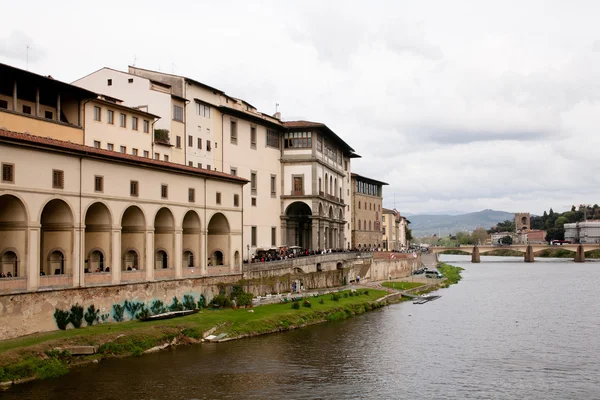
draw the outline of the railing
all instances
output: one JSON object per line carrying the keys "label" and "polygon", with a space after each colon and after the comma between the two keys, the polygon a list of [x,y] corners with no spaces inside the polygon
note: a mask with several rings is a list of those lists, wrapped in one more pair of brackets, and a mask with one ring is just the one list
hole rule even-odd
{"label": "railing", "polygon": [[154,278],[157,279],[170,278],[175,277],[175,269],[173,268],[162,268],[160,269],[155,269],[154,272]]}
{"label": "railing", "polygon": [[27,279],[24,277],[17,277],[15,278],[0,278],[0,292],[22,291],[27,289]]}
{"label": "railing", "polygon": [[84,277],[84,281],[86,286],[92,284],[90,285],[99,284],[108,284],[112,283],[112,273],[110,272],[102,272],[98,273],[86,273]]}
{"label": "railing", "polygon": [[63,287],[72,286],[73,279],[71,274],[66,274],[62,275],[50,275],[40,276],[40,287]]}
{"label": "railing", "polygon": [[303,256],[282,260],[263,262],[248,263],[244,264],[243,268],[245,272],[249,272],[278,269],[289,267],[297,268],[306,265],[312,265],[325,262],[350,260],[359,258],[362,259],[369,259],[373,257],[373,253],[369,252],[339,252],[335,253],[318,254],[307,256]]}
{"label": "railing", "polygon": [[122,271],[121,274],[121,281],[126,282],[141,281],[146,279],[146,271],[142,270],[137,270],[135,271]]}

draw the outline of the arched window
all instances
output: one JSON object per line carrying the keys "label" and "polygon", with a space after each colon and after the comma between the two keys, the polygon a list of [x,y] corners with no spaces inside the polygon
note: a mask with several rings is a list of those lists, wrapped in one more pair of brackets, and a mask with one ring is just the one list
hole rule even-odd
{"label": "arched window", "polygon": [[371,229],[371,221],[369,221],[369,232]]}
{"label": "arched window", "polygon": [[362,229],[362,225],[360,219],[358,222],[358,230],[361,230]]}

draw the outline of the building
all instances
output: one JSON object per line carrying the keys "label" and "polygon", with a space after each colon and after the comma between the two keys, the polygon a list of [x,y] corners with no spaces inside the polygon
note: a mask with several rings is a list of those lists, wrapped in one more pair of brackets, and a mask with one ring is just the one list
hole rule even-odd
{"label": "building", "polygon": [[527,231],[529,230],[531,226],[530,221],[530,213],[515,213],[514,219],[516,232],[522,233]]}
{"label": "building", "polygon": [[351,174],[353,197],[352,226],[352,240],[351,247],[358,249],[370,249],[382,247],[382,229],[380,217],[382,214],[382,187],[389,184],[353,173]]}
{"label": "building", "polygon": [[565,240],[566,240],[572,243],[591,244],[600,244],[600,220],[589,220],[580,222],[564,224],[565,234]]}
{"label": "building", "polygon": [[547,243],[546,238],[546,231],[542,230],[530,230],[525,233],[527,242],[529,244],[543,244]]}
{"label": "building", "polygon": [[507,236],[511,237],[512,240],[515,241],[515,233],[513,232],[508,232],[504,231],[506,232],[500,232],[492,233],[490,238],[492,246],[493,245],[502,245],[502,238],[506,237]]}
{"label": "building", "polygon": [[401,250],[400,237],[400,219],[401,221],[400,213],[396,210],[392,210],[384,208],[382,210],[382,247],[386,251],[397,251]]}

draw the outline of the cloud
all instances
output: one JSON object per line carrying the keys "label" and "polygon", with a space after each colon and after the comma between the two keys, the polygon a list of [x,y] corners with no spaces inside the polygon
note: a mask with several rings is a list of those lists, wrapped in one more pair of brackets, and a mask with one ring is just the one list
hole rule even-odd
{"label": "cloud", "polygon": [[42,60],[45,55],[44,50],[35,45],[32,39],[20,30],[13,30],[10,35],[4,38],[0,38],[0,56],[3,56],[9,59],[24,61],[36,62]]}

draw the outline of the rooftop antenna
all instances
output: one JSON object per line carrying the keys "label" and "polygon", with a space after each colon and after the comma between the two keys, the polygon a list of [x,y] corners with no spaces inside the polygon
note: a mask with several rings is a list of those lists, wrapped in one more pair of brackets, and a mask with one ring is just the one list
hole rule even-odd
{"label": "rooftop antenna", "polygon": [[29,50],[30,48],[28,44],[26,47],[26,68],[28,72],[28,66]]}
{"label": "rooftop antenna", "polygon": [[278,112],[278,109],[279,103],[276,103],[276,112]]}
{"label": "rooftop antenna", "polygon": [[135,67],[137,61],[137,57],[134,53],[134,59],[133,66]]}

